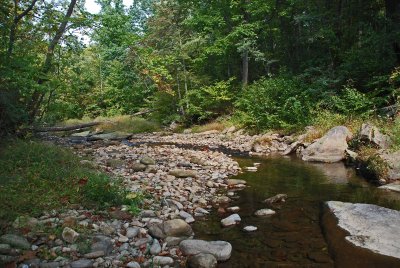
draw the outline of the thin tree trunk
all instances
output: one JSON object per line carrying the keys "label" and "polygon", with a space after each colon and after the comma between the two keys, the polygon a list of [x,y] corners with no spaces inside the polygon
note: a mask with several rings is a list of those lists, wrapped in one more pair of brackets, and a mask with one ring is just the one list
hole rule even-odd
{"label": "thin tree trunk", "polygon": [[187,76],[187,72],[185,62],[183,59],[182,63],[183,61],[184,77],[184,85],[186,100],[186,109],[190,108],[189,107],[189,104],[187,96],[188,94],[188,89]]}
{"label": "thin tree trunk", "polygon": [[[400,2],[397,0],[385,0],[386,16],[386,17],[390,19],[393,28],[391,30],[395,32],[399,31],[400,29],[400,25],[399,27],[400,21]],[[400,42],[397,40],[391,40],[392,44],[393,50],[397,60],[397,63],[400,64]]]}
{"label": "thin tree trunk", "polygon": [[[68,22],[71,16],[77,1],[78,0],[71,0],[67,12],[56,33],[54,37],[51,41],[48,47],[44,64],[43,64],[41,73],[42,77],[38,79],[38,84],[41,85],[47,80],[43,77],[47,75],[50,70],[52,65],[52,61],[54,54],[54,50],[59,41],[64,33]],[[33,93],[31,102],[28,108],[29,108],[30,112],[29,117],[29,123],[33,122],[35,117],[37,114],[44,97],[44,93],[40,93],[37,89]]]}
{"label": "thin tree trunk", "polygon": [[178,93],[179,103],[179,107],[181,111],[182,115],[185,115],[185,111],[183,106],[182,106],[180,102],[182,98],[180,87],[179,72],[177,68],[177,85]]}
{"label": "thin tree trunk", "polygon": [[247,50],[243,53],[242,60],[242,84],[244,87],[248,85],[248,75],[249,61],[248,52]]}
{"label": "thin tree trunk", "polygon": [[9,42],[7,52],[7,60],[9,60],[12,54],[14,45],[15,42],[17,29],[19,21],[29,13],[34,7],[37,1],[38,0],[33,0],[26,10],[25,10],[20,14],[18,14],[18,0],[14,0],[14,17],[13,22],[10,29]]}

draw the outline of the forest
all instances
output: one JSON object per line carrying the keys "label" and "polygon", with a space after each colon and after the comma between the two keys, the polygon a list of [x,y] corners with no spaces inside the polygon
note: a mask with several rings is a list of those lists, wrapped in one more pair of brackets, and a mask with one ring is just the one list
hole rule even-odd
{"label": "forest", "polygon": [[400,267],[400,0],[26,0],[0,0],[0,267],[11,268],[80,268],[103,267],[156,268],[353,267]]}
{"label": "forest", "polygon": [[400,86],[400,6],[397,0],[335,0],[331,1],[313,0],[298,1],[292,0],[233,0],[211,1],[176,0],[134,0],[131,6],[125,6],[121,0],[97,0],[101,8],[100,13],[92,14],[85,9],[84,1],[51,0],[4,0],[0,7],[0,129],[3,134],[11,134],[34,124],[49,125],[69,119],[94,118],[101,116],[129,115],[144,111],[147,117],[163,125],[177,122],[185,125],[202,124],[220,118],[257,131],[272,129],[298,129],[311,124],[319,115],[346,117],[365,117],[386,115],[385,111],[397,106]]}

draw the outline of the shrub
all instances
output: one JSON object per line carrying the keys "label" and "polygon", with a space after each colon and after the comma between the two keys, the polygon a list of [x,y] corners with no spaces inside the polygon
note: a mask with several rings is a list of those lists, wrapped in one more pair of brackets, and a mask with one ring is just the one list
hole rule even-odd
{"label": "shrub", "polygon": [[232,101],[234,98],[234,92],[232,84],[233,79],[229,79],[228,81],[220,81],[210,86],[205,86],[189,91],[185,98],[180,102],[183,106],[187,105],[187,109],[185,111],[187,120],[197,122],[203,122],[207,120],[216,118],[218,116],[229,112],[232,107]]}
{"label": "shrub", "polygon": [[367,116],[372,114],[374,110],[373,104],[372,100],[368,98],[366,94],[360,92],[356,89],[350,85],[346,85],[343,89],[338,95],[333,96],[327,100],[328,107],[335,111],[345,115],[360,115]]}
{"label": "shrub", "polygon": [[104,208],[110,206],[114,206],[121,205],[126,203],[126,197],[128,193],[127,191],[123,189],[120,180],[111,181],[110,178],[104,175],[99,175],[95,176],[90,176],[87,181],[83,188],[83,193],[86,199],[100,208]]}
{"label": "shrub", "polygon": [[243,120],[245,126],[257,128],[258,130],[267,129],[277,129],[282,128],[287,129],[291,129],[306,125],[310,119],[310,97],[302,85],[297,80],[282,78],[263,78],[245,89],[240,97],[235,104],[237,110],[235,117]]}

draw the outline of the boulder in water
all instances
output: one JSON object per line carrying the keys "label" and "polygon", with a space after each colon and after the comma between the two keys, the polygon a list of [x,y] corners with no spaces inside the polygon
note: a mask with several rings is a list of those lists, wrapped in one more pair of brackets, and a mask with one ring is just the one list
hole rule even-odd
{"label": "boulder in water", "polygon": [[344,159],[346,150],[348,147],[347,141],[351,140],[352,134],[345,126],[337,126],[328,131],[325,135],[309,146],[301,152],[302,159],[305,161],[309,161],[324,162],[329,163],[338,162]]}

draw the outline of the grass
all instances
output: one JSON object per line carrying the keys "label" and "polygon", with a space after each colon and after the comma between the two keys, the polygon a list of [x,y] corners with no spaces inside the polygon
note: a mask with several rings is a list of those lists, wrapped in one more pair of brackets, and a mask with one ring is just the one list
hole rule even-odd
{"label": "grass", "polygon": [[95,127],[96,129],[108,132],[112,132],[116,131],[130,133],[141,133],[152,132],[157,131],[161,129],[161,127],[158,123],[151,121],[138,117],[134,117],[127,115],[120,115],[122,116],[106,117],[98,117],[94,119],[85,117],[81,119],[70,119],[65,121],[61,123],[61,125],[68,126],[85,123],[92,122],[103,122],[103,123]]}
{"label": "grass", "polygon": [[81,204],[88,207],[102,209],[110,206],[126,204],[131,204],[126,197],[127,193],[123,188],[119,180],[113,179],[104,174],[92,169],[88,166],[80,163],[80,158],[73,154],[70,150],[52,145],[34,141],[12,140],[0,150],[0,220],[11,221],[21,215],[38,216],[44,211],[67,208],[72,204]]}
{"label": "grass", "polygon": [[217,130],[218,131],[222,131],[226,128],[228,128],[234,125],[229,118],[223,117],[221,117],[214,121],[201,125],[196,125],[192,127],[192,132],[195,133],[199,133],[207,131]]}

